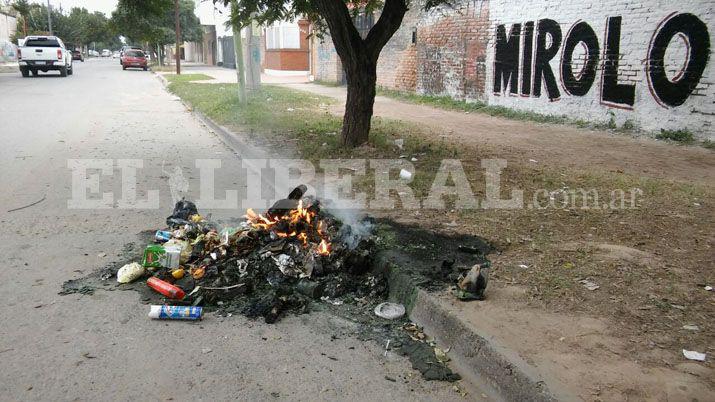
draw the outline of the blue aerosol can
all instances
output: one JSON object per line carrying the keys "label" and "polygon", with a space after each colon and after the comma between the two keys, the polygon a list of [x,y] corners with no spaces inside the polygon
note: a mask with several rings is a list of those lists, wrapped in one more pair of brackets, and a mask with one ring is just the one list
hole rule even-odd
{"label": "blue aerosol can", "polygon": [[203,307],[193,306],[179,306],[157,305],[151,305],[150,308],[149,317],[155,319],[168,319],[191,320],[198,320],[202,318]]}

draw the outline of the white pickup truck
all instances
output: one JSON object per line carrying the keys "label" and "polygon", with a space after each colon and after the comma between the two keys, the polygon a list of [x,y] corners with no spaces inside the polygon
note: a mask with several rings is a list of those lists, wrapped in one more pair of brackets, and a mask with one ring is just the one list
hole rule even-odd
{"label": "white pickup truck", "polygon": [[60,76],[65,77],[73,74],[72,56],[71,51],[67,50],[61,39],[55,36],[27,36],[22,46],[18,48],[18,61],[20,70],[23,77],[29,77],[30,73],[35,76],[41,71],[46,72],[50,70],[56,70],[60,72]]}

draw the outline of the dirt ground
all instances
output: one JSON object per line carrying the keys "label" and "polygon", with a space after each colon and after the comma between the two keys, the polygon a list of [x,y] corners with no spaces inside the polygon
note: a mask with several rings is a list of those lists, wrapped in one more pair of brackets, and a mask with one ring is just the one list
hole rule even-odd
{"label": "dirt ground", "polygon": [[[584,169],[596,169],[608,171],[619,171],[651,177],[697,182],[711,185],[715,184],[715,152],[698,146],[676,146],[646,138],[635,138],[622,134],[605,131],[582,129],[565,125],[547,124],[510,120],[477,113],[444,110],[428,106],[405,103],[378,95],[374,108],[374,116],[404,121],[435,129],[436,135],[449,142],[456,142],[478,148],[496,149],[501,157],[525,161],[531,158],[546,166],[551,165]],[[329,87],[312,84],[296,83],[283,86],[335,98],[341,101],[331,107],[332,113],[343,116],[345,89],[341,87]]]}
{"label": "dirt ground", "polygon": [[[471,234],[487,238],[500,250],[493,258],[493,273],[487,302],[458,303],[445,291],[442,302],[478,330],[512,350],[554,386],[585,400],[709,400],[715,387],[712,359],[715,335],[715,293],[703,288],[715,282],[715,152],[704,148],[673,145],[649,139],[559,125],[531,123],[438,109],[377,97],[375,115],[421,125],[433,140],[441,139],[458,145],[475,158],[462,161],[466,170],[479,168],[479,160],[488,157],[506,158],[509,163],[502,179],[506,187],[524,189],[524,200],[531,200],[539,189],[548,189],[551,195],[577,188],[596,189],[601,196],[617,189],[639,189],[642,193],[632,208],[583,208],[576,206],[539,209],[446,211],[377,212],[372,213],[443,232]],[[344,89],[294,83],[289,87],[341,99]],[[682,349],[708,353],[706,362],[695,362],[684,359]],[[343,103],[330,107],[333,114],[342,115]],[[484,197],[483,184],[474,186],[477,197]],[[599,288],[589,291],[581,281],[593,282]],[[478,173],[475,178],[483,183],[484,178]]]}
{"label": "dirt ground", "polygon": [[[428,210],[371,210],[370,214],[440,232],[475,235],[487,239],[496,249],[486,302],[456,302],[445,289],[435,291],[445,305],[484,336],[514,352],[553,388],[583,400],[709,400],[715,387],[712,359],[715,335],[715,293],[704,288],[715,283],[715,151],[699,147],[674,145],[643,137],[557,125],[532,123],[439,109],[377,97],[374,112],[378,119],[404,121],[405,138],[456,146],[477,198],[485,198],[484,174],[479,162],[486,158],[505,158],[509,164],[502,174],[503,198],[513,189],[524,190],[524,209]],[[343,114],[345,89],[307,84],[282,85],[339,100],[325,107],[337,117]],[[538,195],[546,191],[548,201],[581,189],[598,193],[599,201],[578,199],[570,205],[550,205],[539,209]],[[683,357],[682,349],[707,353],[706,362],[692,362]],[[620,189],[635,202],[618,206]],[[370,145],[353,152],[360,157],[371,157]],[[398,157],[403,151],[395,147],[394,156],[381,153],[380,157]],[[285,150],[285,137],[276,143]]]}

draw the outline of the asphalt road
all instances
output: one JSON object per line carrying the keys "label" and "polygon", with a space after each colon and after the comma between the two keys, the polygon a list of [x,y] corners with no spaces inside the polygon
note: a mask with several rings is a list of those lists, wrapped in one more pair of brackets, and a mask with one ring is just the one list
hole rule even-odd
{"label": "asphalt road", "polygon": [[[286,318],[273,326],[237,316],[222,318],[210,314],[200,323],[151,321],[147,316],[148,308],[134,291],[99,291],[91,295],[58,295],[64,280],[82,277],[118,257],[124,244],[136,241],[139,232],[160,227],[172,206],[168,177],[180,167],[190,185],[186,195],[196,198],[198,189],[195,159],[221,158],[223,166],[215,175],[218,189],[240,189],[245,187],[233,172],[240,167],[239,159],[189,113],[161,84],[151,72],[122,70],[116,60],[92,60],[75,65],[75,75],[63,79],[53,72],[34,78],[21,78],[20,73],[0,74],[0,122],[2,174],[0,178],[0,223],[2,230],[0,280],[0,359],[2,363],[1,400],[274,400],[441,400],[464,399],[447,383],[423,381],[406,360],[372,342],[363,342],[350,335],[354,324],[324,312]],[[100,193],[114,192],[111,208],[69,208],[68,200],[73,199],[70,159],[97,159],[107,161],[115,168],[100,175],[98,188],[89,188],[87,198],[97,200]],[[140,159],[145,166],[137,172],[137,195],[144,200],[149,189],[159,190],[160,208],[130,209],[118,207],[123,188],[118,164],[120,159]],[[213,211],[218,218],[238,215],[238,210]],[[466,399],[482,398],[479,391],[462,384],[470,392]],[[7,212],[39,201],[34,206]]]}

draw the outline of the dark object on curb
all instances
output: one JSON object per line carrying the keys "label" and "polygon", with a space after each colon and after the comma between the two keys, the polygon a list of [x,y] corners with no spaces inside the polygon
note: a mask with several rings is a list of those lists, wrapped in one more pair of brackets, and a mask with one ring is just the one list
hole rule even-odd
{"label": "dark object on curb", "polygon": [[196,206],[193,202],[186,200],[182,198],[175,205],[172,215],[166,219],[166,224],[171,227],[175,227],[187,224],[190,216],[193,215],[197,215],[198,211]]}
{"label": "dark object on curb", "polygon": [[486,263],[482,264],[475,264],[465,276],[459,282],[457,291],[454,292],[455,296],[462,300],[483,300],[488,281],[489,270],[490,264]]}
{"label": "dark object on curb", "polygon": [[425,343],[411,340],[399,348],[400,354],[408,357],[412,364],[412,367],[422,373],[424,379],[429,381],[434,380],[438,380],[452,382],[460,380],[461,376],[450,369],[445,363],[441,362],[437,359],[433,348]]}

